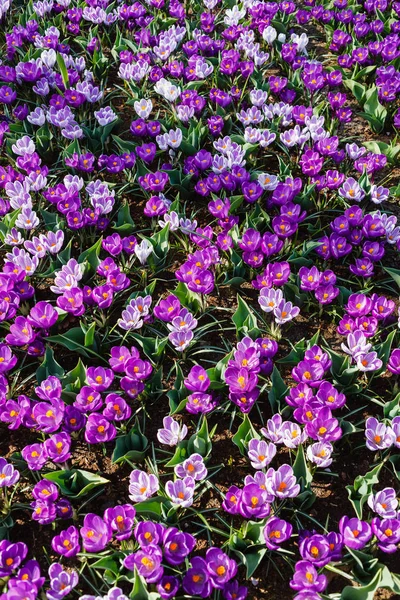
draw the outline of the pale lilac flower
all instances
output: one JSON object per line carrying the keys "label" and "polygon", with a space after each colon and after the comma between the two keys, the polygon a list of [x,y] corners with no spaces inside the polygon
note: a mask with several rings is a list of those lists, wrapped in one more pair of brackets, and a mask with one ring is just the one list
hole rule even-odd
{"label": "pale lilac flower", "polygon": [[169,445],[170,446],[175,446],[185,438],[187,434],[188,430],[186,424],[181,424],[174,420],[172,416],[168,416],[163,418],[163,428],[160,428],[157,433],[157,438],[160,443]]}
{"label": "pale lilac flower", "polygon": [[167,494],[173,503],[186,508],[193,504],[193,500],[195,484],[195,481],[192,477],[188,476],[183,479],[179,479],[174,482],[172,481],[167,481],[165,486],[165,490]]}
{"label": "pale lilac flower", "polygon": [[188,476],[192,478],[196,481],[200,481],[206,478],[208,473],[206,466],[205,466],[203,457],[198,453],[193,454],[187,459],[182,463],[178,465],[174,469],[176,476],[183,479]]}
{"label": "pale lilac flower", "polygon": [[28,154],[32,155],[35,151],[35,145],[33,141],[27,136],[23,136],[21,139],[17,140],[15,144],[12,145],[12,151],[16,154],[20,156],[24,156]]}
{"label": "pale lilac flower", "polygon": [[134,102],[134,109],[137,114],[140,118],[146,119],[149,117],[152,110],[153,106],[151,99],[145,100],[147,99],[142,99]]}
{"label": "pale lilac flower", "polygon": [[379,422],[375,417],[371,417],[367,419],[365,432],[366,438],[366,445],[368,449],[374,451],[389,448],[395,441],[396,437],[394,432],[391,427]]}
{"label": "pale lilac flower", "polygon": [[397,514],[398,505],[398,501],[395,490],[393,488],[387,487],[380,491],[375,494],[371,494],[368,498],[368,506],[376,513],[383,518],[396,518]]}
{"label": "pale lilac flower", "polygon": [[297,447],[305,441],[308,437],[306,432],[304,429],[302,430],[299,424],[292,422],[288,421],[283,423],[281,430],[282,437],[282,441],[285,446],[292,449]]}
{"label": "pale lilac flower", "polygon": [[379,359],[376,352],[367,352],[369,353],[358,354],[356,361],[357,368],[362,372],[373,371],[379,370],[383,365],[382,360]]}
{"label": "pale lilac flower", "polygon": [[275,445],[272,443],[268,443],[262,440],[254,439],[250,439],[248,447],[248,456],[250,460],[252,467],[258,470],[264,468],[271,462],[275,455],[277,450]]}
{"label": "pale lilac flower", "polygon": [[272,288],[263,287],[260,291],[260,294],[258,300],[259,304],[263,311],[268,313],[271,312],[280,305],[283,300],[283,294],[280,289],[276,290]]}
{"label": "pale lilac flower", "polygon": [[129,498],[134,502],[142,502],[157,492],[159,488],[159,483],[155,474],[147,474],[146,472],[136,469],[130,473]]}
{"label": "pale lilac flower", "polygon": [[15,223],[15,227],[26,230],[31,230],[35,228],[39,225],[40,221],[35,212],[30,208],[22,208],[21,213],[19,214]]}
{"label": "pale lilac flower", "polygon": [[267,420],[266,428],[262,428],[261,432],[263,436],[275,443],[282,444],[282,419],[281,414],[277,413],[272,416],[272,418]]}
{"label": "pale lilac flower", "polygon": [[333,445],[329,442],[317,442],[307,447],[307,457],[309,461],[315,464],[319,467],[324,468],[328,467],[332,462],[331,455],[333,451]]}
{"label": "pale lilac flower", "polygon": [[359,202],[365,197],[365,192],[361,188],[358,182],[353,178],[351,177],[346,179],[342,186],[338,191],[339,195],[351,201]]}
{"label": "pale lilac flower", "polygon": [[290,321],[296,317],[297,317],[300,312],[300,308],[296,306],[293,306],[292,302],[288,301],[287,303],[284,299],[273,309],[273,315],[274,313],[276,323],[280,325]]}
{"label": "pale lilac flower", "polygon": [[103,127],[111,123],[117,119],[117,116],[109,105],[105,107],[103,107],[99,110],[94,112],[94,115],[99,125]]}
{"label": "pale lilac flower", "polygon": [[168,337],[169,340],[173,346],[177,351],[182,352],[189,346],[194,336],[193,331],[191,330],[184,330],[180,331],[174,331],[169,334]]}

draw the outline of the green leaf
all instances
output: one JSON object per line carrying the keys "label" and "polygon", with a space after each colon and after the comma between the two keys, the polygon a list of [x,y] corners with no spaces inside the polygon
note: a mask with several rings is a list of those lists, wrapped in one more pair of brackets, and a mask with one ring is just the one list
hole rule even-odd
{"label": "green leaf", "polygon": [[150,592],[148,591],[146,582],[144,578],[140,576],[135,565],[134,572],[134,582],[132,591],[129,597],[133,600],[157,600],[161,598],[159,594],[155,592]]}
{"label": "green leaf", "polygon": [[135,509],[137,515],[149,517],[151,519],[159,520],[163,517],[164,513],[172,507],[172,503],[166,498],[161,496],[156,496],[135,504]]}
{"label": "green leaf", "polygon": [[102,236],[92,246],[80,254],[78,259],[78,263],[81,264],[86,261],[89,266],[89,271],[95,272],[100,263],[99,257],[102,245]]}
{"label": "green leaf", "polygon": [[79,391],[85,384],[86,378],[86,367],[82,362],[80,357],[76,366],[70,371],[66,374],[63,380],[63,384],[71,389],[75,391]]}
{"label": "green leaf", "polygon": [[246,579],[250,578],[254,573],[262,561],[267,551],[266,547],[259,549],[244,553],[238,550],[232,549],[238,555],[242,562],[246,567]]}
{"label": "green leaf", "polygon": [[120,570],[120,563],[119,559],[121,559],[124,557],[124,553],[117,552],[110,556],[103,557],[95,562],[96,563],[91,564],[91,568],[96,569],[101,569],[108,570],[117,575],[119,574]]}
{"label": "green leaf", "polygon": [[274,413],[280,412],[281,406],[281,401],[284,396],[288,393],[288,388],[281,376],[279,371],[276,366],[274,366],[271,377],[272,386],[268,393],[268,399],[271,407]]}
{"label": "green leaf", "polygon": [[[89,335],[89,339],[81,327],[72,328],[64,333],[48,337],[46,340],[55,344],[61,345],[74,352],[77,352],[86,357],[95,356],[103,362],[107,362],[106,358],[100,355],[88,346],[89,341],[93,328],[92,326],[88,329]],[[92,325],[96,325],[94,321]]]}
{"label": "green leaf", "polygon": [[119,211],[118,209],[116,224],[111,228],[115,231],[120,233],[129,234],[134,231],[135,225],[130,213],[129,204],[125,203],[121,205]]}
{"label": "green leaf", "polygon": [[233,315],[232,319],[235,325],[238,335],[243,329],[245,333],[246,332],[253,329],[257,329],[257,319],[250,308],[239,294],[237,297],[237,309]]}
{"label": "green leaf", "polygon": [[400,289],[400,270],[387,267],[383,267],[384,270],[390,275]]}
{"label": "green leaf", "polygon": [[242,422],[232,439],[233,443],[238,447],[240,452],[243,456],[247,457],[247,446],[249,441],[254,438],[260,439],[259,435],[254,428],[247,414],[245,414]]}
{"label": "green leaf", "polygon": [[63,55],[59,52],[57,52],[56,58],[58,66],[59,67],[63,83],[66,88],[69,88],[69,78],[67,69],[64,60]]}
{"label": "green leaf", "polygon": [[188,458],[189,454],[188,449],[188,441],[182,440],[184,441],[179,442],[177,446],[174,454],[172,458],[166,463],[165,467],[173,467],[181,463]]}
{"label": "green leaf", "polygon": [[400,454],[395,454],[397,455],[394,455],[389,458],[389,462],[391,463],[394,473],[398,480],[400,481]]}
{"label": "green leaf", "polygon": [[134,462],[139,462],[143,460],[148,446],[148,439],[142,432],[138,420],[136,420],[135,424],[128,434],[116,438],[116,443],[112,458],[112,462],[117,464],[125,462],[127,460]]}
{"label": "green leaf", "polygon": [[349,89],[360,104],[361,104],[365,96],[366,91],[366,87],[358,82],[354,80],[348,79],[344,79],[343,81],[343,85]]}
{"label": "green leaf", "polygon": [[43,475],[44,478],[53,482],[59,486],[63,494],[71,498],[79,498],[87,494],[95,488],[109,483],[109,481],[99,475],[80,469],[73,469],[69,470],[62,470],[48,473]]}
{"label": "green leaf", "polygon": [[383,410],[384,417],[388,419],[392,419],[395,417],[400,415],[400,393],[398,394],[397,394],[395,398],[390,401],[385,403]]}
{"label": "green leaf", "polygon": [[359,519],[362,519],[363,507],[369,496],[372,492],[372,489],[375,484],[379,483],[379,473],[384,463],[381,463],[363,476],[360,475],[356,477],[352,486],[345,486],[348,493],[349,499]]}
{"label": "green leaf", "polygon": [[203,415],[200,429],[196,433],[192,435],[188,442],[188,451],[189,455],[196,453],[200,454],[201,456],[206,457],[211,453],[212,448],[212,444],[208,428],[208,424],[207,420],[206,415]]}
{"label": "green leaf", "polygon": [[368,585],[360,587],[346,586],[342,591],[341,596],[341,600],[374,600],[375,592],[379,589],[383,571],[379,570]]}
{"label": "green leaf", "polygon": [[64,368],[56,362],[52,348],[47,344],[44,359],[41,365],[36,372],[36,378],[39,384],[47,378],[52,375],[56,376],[59,379],[63,377],[64,373]]}

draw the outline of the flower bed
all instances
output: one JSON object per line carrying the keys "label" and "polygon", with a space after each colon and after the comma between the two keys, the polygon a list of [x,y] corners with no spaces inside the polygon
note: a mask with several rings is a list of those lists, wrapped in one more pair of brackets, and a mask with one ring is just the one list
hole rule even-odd
{"label": "flower bed", "polygon": [[387,0],[278,2],[216,0],[123,2],[103,0],[13,0],[0,4],[0,328],[0,489],[0,600],[81,598],[87,600],[225,599],[368,600],[400,594],[399,544],[400,352],[399,343],[400,227],[397,223],[399,189],[397,129],[400,125],[400,3]]}

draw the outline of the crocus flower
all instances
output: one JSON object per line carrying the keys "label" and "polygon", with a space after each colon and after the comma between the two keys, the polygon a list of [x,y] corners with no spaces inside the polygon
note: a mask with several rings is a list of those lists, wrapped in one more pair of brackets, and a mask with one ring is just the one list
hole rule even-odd
{"label": "crocus flower", "polygon": [[289,583],[291,588],[297,591],[302,591],[321,592],[325,590],[327,586],[327,579],[325,575],[319,574],[314,565],[310,562],[304,560],[296,563],[295,572],[292,579]]}
{"label": "crocus flower", "polygon": [[62,531],[57,535],[53,538],[51,544],[54,551],[59,554],[68,558],[73,557],[80,551],[79,536],[78,530],[75,526],[71,526],[66,530]]}
{"label": "crocus flower", "polygon": [[6,459],[0,456],[0,488],[9,487],[16,484],[20,478],[20,474],[18,470],[14,468],[12,464],[8,463]]}
{"label": "crocus flower", "polygon": [[268,443],[262,440],[254,439],[250,439],[248,447],[248,456],[250,460],[252,467],[256,469],[263,469],[271,462],[275,455],[277,450],[275,445],[272,443]]}
{"label": "crocus flower", "polygon": [[212,585],[210,575],[208,569],[208,561],[196,556],[191,561],[191,567],[186,572],[183,578],[183,588],[187,594],[196,596],[197,595],[203,598],[207,598],[210,594],[212,589]]}
{"label": "crocus flower", "polygon": [[369,417],[366,421],[366,427],[365,431],[367,448],[372,451],[381,450],[388,448],[394,443],[396,438],[395,434],[390,426],[387,426],[383,423],[379,423],[375,417]]}
{"label": "crocus flower", "polygon": [[368,506],[376,513],[385,519],[390,519],[395,518],[397,514],[398,502],[394,488],[387,487],[380,491],[375,494],[371,494],[368,498]]}
{"label": "crocus flower", "polygon": [[164,531],[163,540],[163,548],[164,556],[168,563],[172,565],[180,565],[195,547],[196,543],[196,539],[190,534],[182,532],[172,526]]}
{"label": "crocus flower", "polygon": [[159,485],[157,477],[153,474],[148,475],[148,474],[142,471],[136,469],[130,473],[130,483],[129,487],[130,499],[134,502],[140,502],[148,498],[158,491]]}
{"label": "crocus flower", "polygon": [[372,531],[378,541],[378,548],[385,553],[393,553],[397,551],[400,540],[400,521],[395,518],[390,518],[380,519],[376,517],[371,521]]}
{"label": "crocus flower", "polygon": [[185,438],[188,430],[186,424],[181,424],[174,420],[173,417],[168,416],[163,418],[163,428],[159,429],[157,433],[157,438],[160,443],[169,445],[170,446],[175,446]]}
{"label": "crocus flower", "polygon": [[48,600],[60,600],[70,593],[76,586],[79,580],[79,575],[75,570],[67,572],[63,568],[61,564],[57,563],[52,563],[49,569],[50,589],[46,593]]}
{"label": "crocus flower", "polygon": [[339,523],[339,530],[343,537],[344,544],[352,549],[361,550],[368,542],[372,536],[372,531],[369,524],[356,518],[348,518],[347,516],[343,516]]}
{"label": "crocus flower", "polygon": [[188,476],[192,478],[196,481],[201,481],[207,477],[207,469],[204,463],[203,457],[199,454],[193,454],[187,459],[180,464],[175,466],[175,469],[174,469],[176,476],[183,479]]}
{"label": "crocus flower", "polygon": [[134,519],[136,512],[133,506],[129,504],[125,504],[116,506],[115,507],[106,509],[104,516],[104,520],[111,528],[115,533],[116,539],[121,540],[127,539],[131,537],[134,524]]}
{"label": "crocus flower", "polygon": [[162,557],[162,551],[157,545],[150,545],[141,549],[133,554],[128,555],[124,560],[124,565],[127,569],[132,570],[136,567],[139,574],[144,577],[147,583],[155,583],[159,581],[163,574],[163,566],[161,565]]}
{"label": "crocus flower", "polygon": [[191,476],[187,476],[183,479],[179,479],[174,482],[172,481],[167,481],[165,485],[165,490],[167,494],[174,504],[184,507],[188,507],[192,505],[195,485],[195,480]]}
{"label": "crocus flower", "polygon": [[94,444],[111,441],[115,438],[117,433],[115,428],[113,424],[108,421],[104,416],[96,413],[89,414],[86,424],[85,431],[85,437],[86,441],[90,444]]}
{"label": "crocus flower", "polygon": [[264,536],[266,545],[269,550],[278,550],[281,544],[288,540],[292,534],[293,528],[291,524],[277,517],[272,517],[268,520],[264,530]]}
{"label": "crocus flower", "polygon": [[80,534],[82,538],[82,541],[85,551],[93,553],[99,552],[105,548],[112,538],[112,531],[110,526],[99,516],[93,513],[88,513],[84,519],[83,526],[80,530]]}
{"label": "crocus flower", "polygon": [[267,489],[269,493],[278,498],[296,497],[300,491],[300,486],[296,483],[296,478],[293,473],[293,468],[289,465],[281,465],[276,472],[271,467],[267,472]]}

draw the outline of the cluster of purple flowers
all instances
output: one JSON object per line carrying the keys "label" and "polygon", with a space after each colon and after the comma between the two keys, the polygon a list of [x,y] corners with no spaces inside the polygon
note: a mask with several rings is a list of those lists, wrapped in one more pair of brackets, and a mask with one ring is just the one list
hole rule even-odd
{"label": "cluster of purple flowers", "polygon": [[383,364],[376,351],[371,350],[372,345],[368,340],[376,335],[381,327],[389,322],[392,315],[395,309],[395,305],[394,301],[385,297],[374,294],[370,297],[360,293],[350,295],[345,310],[346,313],[340,321],[338,328],[338,333],[347,336],[346,344],[342,344],[343,351],[350,356],[360,371],[376,371],[380,369]]}
{"label": "cluster of purple flowers", "polygon": [[167,327],[169,331],[168,338],[175,350],[179,352],[183,352],[187,349],[194,337],[194,330],[196,329],[198,322],[191,312],[182,306],[179,300],[175,295],[171,294],[166,298],[161,300],[158,305],[154,308],[154,316],[167,324]]}
{"label": "cluster of purple flowers", "polygon": [[59,491],[57,486],[50,481],[43,479],[34,486],[32,493],[34,500],[31,504],[33,511],[32,518],[42,525],[50,524],[58,518],[64,519],[68,519],[72,517],[73,511],[72,507],[69,501],[63,498],[59,499]]}
{"label": "cluster of purple flowers", "polygon": [[[316,251],[325,260],[332,258],[337,260],[345,257],[355,250],[359,256],[350,267],[350,271],[355,275],[366,278],[371,277],[374,273],[374,265],[381,260],[385,253],[385,244],[391,245],[399,242],[400,230],[397,225],[397,219],[394,215],[389,217],[384,213],[378,211],[364,215],[362,209],[356,205],[344,210],[344,215],[336,218],[330,225],[332,232],[329,237],[325,236],[319,240],[320,244]],[[354,200],[356,195],[364,194],[358,183],[352,178],[346,181],[343,187],[347,186],[344,197]]]}
{"label": "cluster of purple flowers", "polygon": [[241,412],[248,413],[256,402],[260,392],[258,388],[258,373],[268,375],[272,372],[273,366],[272,360],[278,350],[278,345],[276,341],[268,338],[260,338],[254,341],[246,335],[237,345],[224,373],[224,378],[229,390],[229,399],[240,408]]}

